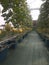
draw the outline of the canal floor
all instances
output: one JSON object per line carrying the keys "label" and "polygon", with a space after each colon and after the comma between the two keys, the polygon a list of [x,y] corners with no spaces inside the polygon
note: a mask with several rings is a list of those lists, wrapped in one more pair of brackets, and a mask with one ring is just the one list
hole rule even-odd
{"label": "canal floor", "polygon": [[8,55],[8,56],[4,62],[0,64],[1,65],[49,65],[49,52],[45,46],[44,47],[44,42],[42,41],[37,33],[33,31],[34,32],[29,33],[27,37],[20,43],[18,44],[15,50],[9,50]]}

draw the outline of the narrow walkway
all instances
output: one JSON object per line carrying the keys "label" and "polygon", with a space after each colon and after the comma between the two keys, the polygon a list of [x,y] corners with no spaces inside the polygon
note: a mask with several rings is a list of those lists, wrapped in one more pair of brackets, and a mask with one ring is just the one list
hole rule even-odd
{"label": "narrow walkway", "polygon": [[49,53],[44,45],[44,41],[43,43],[40,38],[36,32],[32,32],[29,34],[28,35],[22,42],[18,44],[17,48],[14,50],[10,50],[10,51],[7,58],[4,62],[5,63],[0,64],[1,65],[49,65]]}

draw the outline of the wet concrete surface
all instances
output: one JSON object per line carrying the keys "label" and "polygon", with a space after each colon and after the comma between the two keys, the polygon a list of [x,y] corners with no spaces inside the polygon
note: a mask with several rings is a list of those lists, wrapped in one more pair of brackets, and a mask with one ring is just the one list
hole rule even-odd
{"label": "wet concrete surface", "polygon": [[29,33],[27,37],[20,43],[18,45],[16,49],[14,50],[9,50],[8,55],[8,56],[4,62],[0,64],[1,65],[49,65],[49,52],[45,46],[44,47],[44,42],[42,41],[41,40],[39,36],[36,32],[32,31],[34,32]]}

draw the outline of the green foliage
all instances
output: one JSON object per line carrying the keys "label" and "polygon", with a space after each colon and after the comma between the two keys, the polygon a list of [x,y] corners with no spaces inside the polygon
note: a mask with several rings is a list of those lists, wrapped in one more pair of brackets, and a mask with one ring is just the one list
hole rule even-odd
{"label": "green foliage", "polygon": [[[3,7],[2,15],[6,21],[7,25],[6,23],[5,26],[5,31],[2,31],[4,32],[0,35],[0,39],[3,39],[4,37],[4,39],[16,34],[22,32],[23,30],[23,33],[27,30],[27,31],[31,29],[32,25],[32,19],[30,15],[29,16],[30,12],[27,6],[26,0],[0,0],[0,2]],[[11,20],[12,24],[13,22],[14,28],[11,28],[11,25],[8,24]],[[8,13],[5,12],[9,11],[8,12]],[[21,26],[21,27],[20,28],[20,26]],[[21,28],[22,28],[22,29],[21,30]],[[28,29],[26,29],[26,28],[27,28]]]}
{"label": "green foliage", "polygon": [[[41,29],[46,29],[49,28],[49,0],[44,0],[45,2],[41,5],[40,14],[38,20],[38,27],[43,28]],[[45,30],[45,31],[46,31],[47,30]]]}
{"label": "green foliage", "polygon": [[[30,14],[29,16],[30,12],[27,6],[26,0],[0,0],[1,3],[4,8],[3,10],[3,15],[1,16],[5,17],[5,19],[7,22],[12,21],[12,22],[16,28],[16,24],[22,25],[31,26],[30,22],[32,22],[32,20]],[[5,12],[8,10],[10,12],[8,14],[4,13]]]}

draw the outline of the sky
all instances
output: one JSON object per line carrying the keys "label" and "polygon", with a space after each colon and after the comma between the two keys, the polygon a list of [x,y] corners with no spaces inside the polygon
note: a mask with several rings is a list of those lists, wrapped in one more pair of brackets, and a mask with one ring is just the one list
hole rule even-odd
{"label": "sky", "polygon": [[[40,7],[43,2],[40,0],[27,0],[28,5],[29,9],[36,8],[40,8]],[[40,11],[38,10],[31,10],[31,15],[33,20],[37,20],[40,13]]]}
{"label": "sky", "polygon": [[3,25],[5,22],[3,17],[1,17],[2,12],[3,8],[0,4],[0,25]]}
{"label": "sky", "polygon": [[[40,0],[27,0],[28,5],[29,9],[36,8],[40,8],[40,7],[42,3],[42,1]],[[32,17],[33,20],[37,20],[40,13],[39,10],[31,10],[30,13]],[[2,12],[1,14],[1,12],[3,8],[0,4],[0,25],[4,24],[5,22],[3,17],[1,17]]]}

